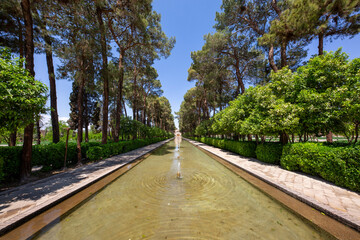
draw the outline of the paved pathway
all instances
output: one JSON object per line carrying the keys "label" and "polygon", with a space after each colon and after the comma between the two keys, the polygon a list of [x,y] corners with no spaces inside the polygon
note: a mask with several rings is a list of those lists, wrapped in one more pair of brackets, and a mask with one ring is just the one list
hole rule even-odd
{"label": "paved pathway", "polygon": [[205,150],[210,152],[250,173],[303,202],[325,213],[330,216],[347,224],[360,231],[360,194],[334,185],[321,179],[295,172],[285,170],[275,165],[264,163],[256,159],[243,157],[228,151],[214,147],[195,141],[186,139],[191,143]]}
{"label": "paved pathway", "polygon": [[87,165],[62,173],[17,187],[0,193],[0,233],[4,232],[10,226],[19,222],[23,219],[38,212],[42,211],[60,200],[65,198],[82,189],[106,175],[118,169],[124,165],[144,155],[166,143],[171,140],[164,141],[149,145],[142,148],[138,149],[106,159],[106,160]]}

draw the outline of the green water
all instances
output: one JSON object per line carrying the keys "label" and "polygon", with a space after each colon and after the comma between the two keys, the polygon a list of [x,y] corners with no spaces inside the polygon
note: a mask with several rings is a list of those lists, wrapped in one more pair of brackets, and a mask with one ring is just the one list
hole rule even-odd
{"label": "green water", "polygon": [[[307,222],[293,214],[235,174],[187,142],[182,141],[180,147],[172,141],[159,149],[141,163],[96,194],[74,211],[40,233],[35,239],[123,239],[127,240],[144,239],[268,239],[329,239],[328,235],[317,229]],[[179,170],[179,161],[182,180],[176,177]]]}

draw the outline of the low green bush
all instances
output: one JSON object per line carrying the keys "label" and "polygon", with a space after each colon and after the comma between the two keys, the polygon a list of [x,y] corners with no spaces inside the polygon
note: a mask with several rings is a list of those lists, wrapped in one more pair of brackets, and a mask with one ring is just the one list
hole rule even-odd
{"label": "low green bush", "polygon": [[256,142],[244,142],[227,140],[225,142],[225,149],[246,157],[251,157],[256,158],[256,152],[255,154],[256,148]]}
{"label": "low green bush", "polygon": [[93,146],[95,147],[91,147],[87,150],[86,154],[87,158],[91,161],[95,161],[100,160],[103,156],[103,148],[99,146]]}
{"label": "low green bush", "polygon": [[360,191],[360,146],[351,146],[341,147],[327,146],[326,144],[312,143],[296,143],[294,144],[290,144],[284,147],[280,163],[286,169],[294,171],[301,171],[312,175],[319,176],[339,186],[343,186],[356,191]]}
{"label": "low green bush", "polygon": [[248,157],[256,157],[256,152],[255,154],[256,146],[256,142],[247,142],[235,141],[223,139],[211,138],[203,137],[201,138],[195,137],[194,140],[202,142],[206,144],[225,149],[243,156]]}
{"label": "low green bush", "polygon": [[274,143],[268,142],[270,143],[264,143],[257,145],[255,153],[256,153],[256,158],[260,161],[279,165],[281,157],[282,156],[283,146],[281,143]]}
{"label": "low green bush", "polygon": [[[91,161],[96,161],[102,158],[103,159],[126,152],[157,142],[168,139],[164,137],[159,138],[141,139],[131,141],[111,142],[113,143],[103,144],[96,142],[82,143],[81,145],[83,158],[85,158]],[[55,144],[51,143],[47,145],[37,145],[33,146],[31,166],[43,166],[41,170],[45,172],[60,169],[64,166],[65,150],[65,142],[60,142]],[[17,146],[15,147],[0,147],[0,182],[10,182],[19,178],[20,165],[22,146]],[[69,166],[77,164],[77,143],[68,143],[67,160],[66,165]]]}
{"label": "low green bush", "polygon": [[12,147],[0,147],[0,182],[5,181],[12,181],[19,178],[20,161],[22,149],[23,148],[19,146],[16,146]]}
{"label": "low green bush", "polygon": [[337,185],[348,188],[352,190],[360,192],[360,145],[351,145],[343,143],[336,143],[332,144],[324,143],[294,143],[283,146],[279,143],[267,143],[256,145],[256,142],[244,142],[234,141],[212,138],[188,137],[194,140],[234,152],[240,155],[248,157],[255,157],[261,161],[276,164],[280,164],[285,169],[293,171],[301,171],[305,173],[320,177]]}

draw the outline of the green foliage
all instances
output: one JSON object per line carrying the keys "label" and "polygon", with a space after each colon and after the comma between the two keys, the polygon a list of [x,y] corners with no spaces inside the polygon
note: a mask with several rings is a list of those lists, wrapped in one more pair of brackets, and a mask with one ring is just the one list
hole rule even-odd
{"label": "green foliage", "polygon": [[90,147],[86,152],[86,154],[87,158],[91,161],[95,161],[100,160],[103,156],[103,148],[99,146],[93,146],[95,147]]}
{"label": "green foliage", "polygon": [[18,146],[14,146],[16,147],[0,147],[0,182],[5,181],[11,181],[18,178],[19,176],[20,162],[22,147]]}
{"label": "green foliage", "polygon": [[202,121],[199,126],[195,129],[195,135],[202,136],[206,136],[210,134],[211,134],[211,123],[213,123],[209,120],[204,120],[206,121]]}
{"label": "green foliage", "polygon": [[31,123],[33,123],[36,115],[43,111],[45,106],[47,97],[45,95],[47,89],[46,85],[34,79],[23,66],[23,60],[11,57],[10,49],[4,48],[0,48],[0,110],[0,131],[6,130],[12,132]]}
{"label": "green foliage", "polygon": [[[82,143],[82,153],[84,153],[83,157],[90,161],[95,161],[117,155],[154,143],[167,139],[168,137],[141,139],[129,141],[122,141],[114,143],[102,144],[96,142]],[[32,166],[42,166],[42,171],[46,172],[60,169],[64,167],[65,149],[65,142],[60,142],[58,143],[53,143],[46,145],[37,145],[33,146],[32,162]],[[22,147],[0,147],[0,182],[8,182],[13,181],[19,178],[20,163]],[[76,143],[69,143],[68,146],[67,159],[66,166],[74,166],[77,162],[77,158]]]}
{"label": "green foliage", "polygon": [[264,162],[275,164],[279,165],[282,154],[283,148],[283,147],[284,146],[279,143],[265,143],[257,145],[256,150],[256,158],[261,161]]}
{"label": "green foliage", "polygon": [[256,146],[256,142],[244,142],[228,140],[223,139],[211,138],[201,137],[203,138],[194,138],[195,140],[200,141],[206,144],[225,149],[243,156],[248,157],[256,157],[256,152],[255,154]]}
{"label": "green foliage", "polygon": [[319,176],[327,180],[336,184],[336,185],[346,187],[352,190],[360,191],[360,146],[349,146],[343,147],[329,146],[325,144],[313,143],[295,143],[284,147],[283,154],[281,158],[281,166],[288,170],[297,171],[301,171],[312,175]]}
{"label": "green foliage", "polygon": [[[359,131],[360,95],[360,76],[359,72],[360,60],[356,59],[348,62],[348,56],[340,50],[312,58],[305,66],[301,67],[294,73],[286,67],[270,75],[270,82],[262,86],[250,87],[246,92],[230,102],[228,107],[213,116],[211,129],[214,133],[228,135],[234,133],[240,135],[265,135],[296,134],[301,135],[310,134],[318,136],[325,135],[330,132],[341,133],[347,136],[356,136]],[[197,129],[198,135],[205,133],[206,129],[200,124]]]}

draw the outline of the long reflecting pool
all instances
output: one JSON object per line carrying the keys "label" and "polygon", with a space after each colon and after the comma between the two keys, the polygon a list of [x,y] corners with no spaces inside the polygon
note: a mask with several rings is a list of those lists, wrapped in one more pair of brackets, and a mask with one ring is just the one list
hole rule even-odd
{"label": "long reflecting pool", "polygon": [[44,229],[33,238],[37,239],[142,239],[287,239],[332,239],[329,235],[291,212],[234,173],[186,141],[170,142],[157,150],[150,156],[131,170],[90,198],[75,210]]}

